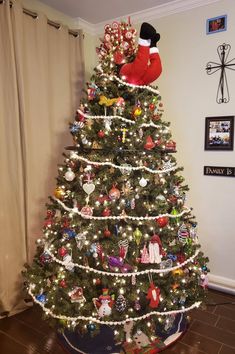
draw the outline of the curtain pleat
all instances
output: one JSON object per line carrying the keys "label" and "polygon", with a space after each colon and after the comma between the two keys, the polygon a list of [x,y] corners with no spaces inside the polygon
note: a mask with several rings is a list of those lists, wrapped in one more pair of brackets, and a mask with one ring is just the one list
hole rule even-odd
{"label": "curtain pleat", "polygon": [[68,34],[68,29],[62,25],[59,30],[47,24],[47,17],[39,12],[37,20],[23,13],[20,2],[15,0],[11,9],[8,0],[0,6],[0,50],[2,45],[5,49],[0,51],[0,101],[1,129],[0,133],[1,155],[0,163],[3,168],[0,179],[3,190],[1,194],[3,201],[1,209],[1,232],[0,243],[2,255],[0,262],[0,310],[14,313],[13,306],[19,305],[22,294],[17,297],[17,292],[23,288],[21,272],[26,261],[31,262],[35,250],[35,241],[42,236],[41,231],[45,214],[45,204],[48,200],[48,195],[52,195],[56,184],[57,166],[63,159],[62,155],[64,146],[72,144],[72,140],[68,130],[68,123],[73,120],[78,104],[84,80],[84,74],[82,32],[78,39]]}

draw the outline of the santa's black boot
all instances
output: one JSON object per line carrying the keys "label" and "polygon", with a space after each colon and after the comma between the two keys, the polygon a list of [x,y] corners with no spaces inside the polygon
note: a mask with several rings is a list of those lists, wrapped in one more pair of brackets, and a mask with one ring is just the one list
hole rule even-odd
{"label": "santa's black boot", "polygon": [[142,23],[140,31],[140,38],[142,39],[151,40],[156,35],[156,31],[154,27],[151,25],[145,22],[143,23]]}
{"label": "santa's black boot", "polygon": [[152,48],[153,47],[157,47],[157,43],[160,39],[160,34],[156,32],[155,34],[151,39],[150,47]]}

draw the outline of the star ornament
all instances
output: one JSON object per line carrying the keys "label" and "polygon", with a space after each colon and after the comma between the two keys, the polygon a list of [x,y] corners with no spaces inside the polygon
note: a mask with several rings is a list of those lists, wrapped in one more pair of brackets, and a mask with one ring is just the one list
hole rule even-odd
{"label": "star ornament", "polygon": [[218,71],[220,71],[220,75],[218,87],[217,92],[216,102],[220,104],[223,103],[228,103],[230,100],[228,84],[226,70],[227,69],[234,71],[235,69],[235,58],[228,60],[229,52],[230,54],[231,46],[228,44],[223,44],[219,46],[218,45],[217,51],[220,61],[220,63],[212,62],[208,62],[206,66],[206,70],[208,75],[212,75]]}

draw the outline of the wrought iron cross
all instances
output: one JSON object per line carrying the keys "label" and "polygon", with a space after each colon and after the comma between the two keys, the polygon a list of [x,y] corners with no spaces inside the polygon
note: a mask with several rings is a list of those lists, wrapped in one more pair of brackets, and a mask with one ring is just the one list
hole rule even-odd
{"label": "wrought iron cross", "polygon": [[231,59],[232,60],[227,61],[231,48],[232,47],[228,44],[225,44],[225,43],[217,47],[217,52],[221,63],[212,62],[208,62],[206,66],[206,70],[208,75],[214,74],[216,72],[220,70],[221,70],[220,75],[220,76],[216,99],[217,103],[228,103],[230,99],[227,78],[226,73],[226,69],[235,70],[234,65],[235,67],[235,58]]}

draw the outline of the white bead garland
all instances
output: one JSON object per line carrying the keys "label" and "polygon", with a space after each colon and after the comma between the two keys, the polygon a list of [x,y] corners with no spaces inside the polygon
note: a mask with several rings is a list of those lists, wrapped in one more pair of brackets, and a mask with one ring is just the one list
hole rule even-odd
{"label": "white bead garland", "polygon": [[[101,120],[109,119],[111,120],[118,119],[130,124],[136,124],[135,121],[132,121],[128,119],[121,116],[115,115],[100,115],[96,116],[94,115],[90,115],[86,113],[79,109],[77,109],[77,112],[82,115],[86,118],[94,120],[96,119]],[[139,126],[142,127],[153,127],[158,128],[160,127],[152,122],[149,123],[144,123]]]}
{"label": "white bead garland", "polygon": [[145,170],[153,174],[160,174],[167,173],[176,169],[177,168],[176,164],[171,164],[172,167],[167,168],[162,170],[154,170],[149,168],[145,166],[136,166],[138,167],[120,165],[116,165],[109,161],[103,162],[92,161],[79,155],[74,152],[72,152],[70,156],[73,159],[77,159],[85,162],[88,164],[100,166],[110,166],[116,168],[116,169],[133,171],[140,170]]}
{"label": "white bead garland", "polygon": [[85,219],[100,220],[123,220],[127,219],[140,221],[147,220],[154,220],[163,217],[175,218],[179,218],[180,217],[186,213],[190,213],[191,209],[186,207],[182,212],[176,215],[168,214],[169,213],[152,216],[138,217],[126,215],[112,216],[96,216],[88,215],[84,214],[77,209],[79,208],[70,208],[66,206],[63,202],[55,197],[53,197],[54,200],[62,206],[65,210],[79,215]]}
{"label": "white bead garland", "polygon": [[[112,272],[108,272],[92,268],[88,266],[84,266],[80,264],[74,263],[72,263],[73,266],[91,272],[98,274],[110,276],[114,276],[122,278],[129,277],[142,275],[147,274],[152,274],[165,273],[182,268],[183,267],[187,264],[193,261],[199,253],[199,250],[196,250],[195,254],[189,258],[185,261],[181,263],[180,264],[170,268],[160,269],[150,269],[142,271],[136,272],[130,272],[126,273],[116,272],[117,273]],[[55,257],[51,251],[45,245],[44,250],[44,251],[48,253],[55,262],[64,266],[66,265],[66,262],[61,261]]]}
{"label": "white bead garland", "polygon": [[120,321],[102,321],[96,318],[97,317],[88,316],[90,317],[81,316],[71,317],[63,315],[58,315],[54,314],[51,310],[45,307],[44,304],[37,300],[35,296],[34,296],[32,292],[32,288],[34,287],[34,284],[30,284],[28,292],[32,297],[33,298],[35,303],[39,304],[43,310],[45,312],[51,316],[51,317],[63,320],[72,321],[70,322],[75,321],[75,322],[79,320],[90,321],[100,324],[113,325],[123,325],[128,322],[131,321],[138,321],[149,317],[154,315],[163,316],[167,316],[173,314],[182,313],[187,312],[195,308],[200,306],[201,302],[196,302],[192,305],[190,307],[178,310],[174,310],[162,312],[158,311],[152,311],[142,316],[136,317],[128,317],[127,319]]}

